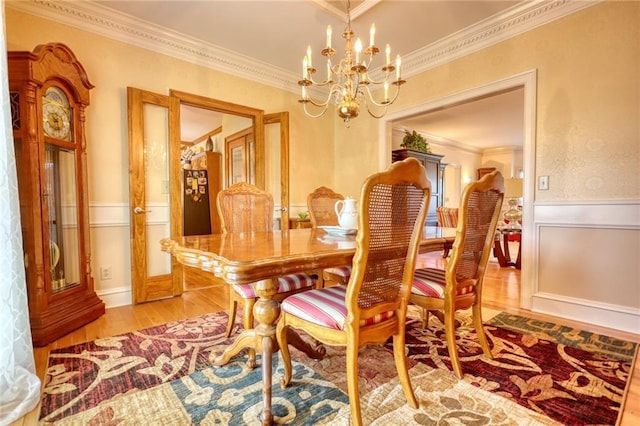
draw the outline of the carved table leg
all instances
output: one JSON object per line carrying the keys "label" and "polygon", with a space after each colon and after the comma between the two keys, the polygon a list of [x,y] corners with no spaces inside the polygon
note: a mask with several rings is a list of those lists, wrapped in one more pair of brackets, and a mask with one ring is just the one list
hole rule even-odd
{"label": "carved table leg", "polygon": [[[273,415],[271,410],[272,362],[273,355],[279,350],[275,333],[277,320],[280,315],[280,303],[273,298],[277,291],[278,283],[276,279],[268,279],[257,282],[254,286],[259,297],[253,309],[253,314],[258,324],[255,329],[244,330],[224,352],[214,360],[213,364],[217,366],[223,365],[242,350],[248,348],[262,353],[263,409],[260,419],[263,425],[271,425],[273,421]],[[320,359],[326,354],[326,349],[322,346],[309,344],[300,338],[294,331],[290,330],[289,336],[291,345],[306,353],[312,359]]]}
{"label": "carved table leg", "polygon": [[[269,279],[260,281],[256,283],[256,291],[260,297],[253,308],[253,313],[254,317],[260,325],[254,329],[245,329],[235,338],[233,343],[225,349],[223,353],[213,360],[213,364],[217,366],[225,365],[232,358],[244,349],[252,349],[256,351],[261,351],[264,336],[272,336],[275,343],[275,323],[280,314],[280,310],[279,303],[271,298],[277,293],[277,280],[273,279]],[[248,364],[250,368],[254,368],[255,365]],[[269,329],[273,329],[273,334],[269,333]]]}

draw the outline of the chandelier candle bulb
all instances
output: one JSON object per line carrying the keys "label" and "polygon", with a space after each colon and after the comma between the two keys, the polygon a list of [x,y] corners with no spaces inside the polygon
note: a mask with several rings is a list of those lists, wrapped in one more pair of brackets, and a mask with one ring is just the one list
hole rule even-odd
{"label": "chandelier candle bulb", "polygon": [[388,43],[386,46],[386,64],[388,67],[391,63],[391,51],[390,46]]}
{"label": "chandelier candle bulb", "polygon": [[376,44],[374,43],[375,33],[375,23],[373,23],[371,24],[370,35],[370,47],[372,47]]}
{"label": "chandelier candle bulb", "polygon": [[401,66],[401,60],[400,55],[397,55],[396,62],[396,78],[399,82],[401,79],[401,70],[400,72]]}
{"label": "chandelier candle bulb", "polygon": [[388,101],[388,92],[389,86],[388,82],[385,81],[384,86],[384,102],[387,103]]}
{"label": "chandelier candle bulb", "polygon": [[330,25],[327,26],[326,36],[327,42],[326,42],[328,50],[329,49],[331,48],[332,34],[332,29]]}
{"label": "chandelier candle bulb", "polygon": [[308,46],[307,51],[307,64],[310,69],[312,66],[312,55],[311,46]]}

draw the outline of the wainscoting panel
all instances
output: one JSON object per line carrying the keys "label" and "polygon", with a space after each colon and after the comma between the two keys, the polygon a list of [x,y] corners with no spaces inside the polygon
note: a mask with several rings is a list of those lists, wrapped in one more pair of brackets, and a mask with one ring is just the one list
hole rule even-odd
{"label": "wainscoting panel", "polygon": [[636,202],[587,202],[583,203],[535,205],[537,252],[535,257],[536,277],[532,299],[532,311],[539,312],[640,334],[640,204]]}

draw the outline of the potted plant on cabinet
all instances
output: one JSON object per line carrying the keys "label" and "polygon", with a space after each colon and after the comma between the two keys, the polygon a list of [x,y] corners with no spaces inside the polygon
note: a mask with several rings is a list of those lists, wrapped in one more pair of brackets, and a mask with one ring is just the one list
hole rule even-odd
{"label": "potted plant on cabinet", "polygon": [[405,135],[400,146],[403,148],[421,152],[426,153],[431,153],[430,147],[426,139],[422,135],[418,133],[415,130],[411,132],[405,130]]}

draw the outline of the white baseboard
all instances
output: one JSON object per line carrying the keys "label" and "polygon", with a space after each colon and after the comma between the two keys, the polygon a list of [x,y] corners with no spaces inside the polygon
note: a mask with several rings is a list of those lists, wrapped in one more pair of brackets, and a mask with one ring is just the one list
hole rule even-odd
{"label": "white baseboard", "polygon": [[132,303],[132,296],[131,287],[124,287],[112,288],[105,290],[99,290],[95,293],[104,301],[106,308],[111,308],[120,306],[131,305]]}
{"label": "white baseboard", "polygon": [[538,293],[533,296],[533,302],[532,311],[539,313],[548,314],[554,316],[596,325],[626,332],[640,334],[640,309],[626,307],[600,303],[590,300],[583,300],[574,298],[562,297],[553,294],[545,293]]}

